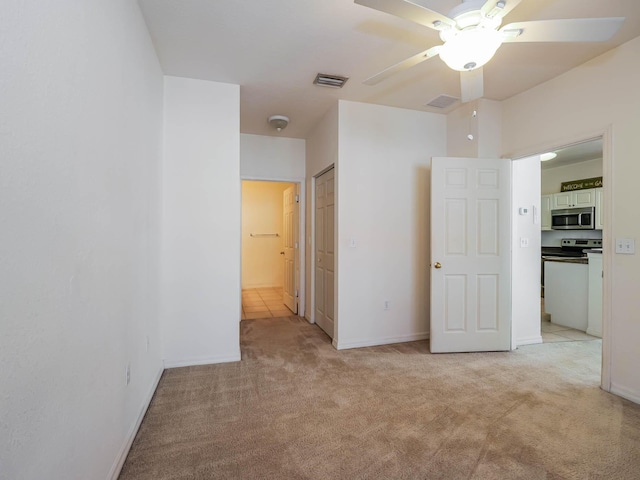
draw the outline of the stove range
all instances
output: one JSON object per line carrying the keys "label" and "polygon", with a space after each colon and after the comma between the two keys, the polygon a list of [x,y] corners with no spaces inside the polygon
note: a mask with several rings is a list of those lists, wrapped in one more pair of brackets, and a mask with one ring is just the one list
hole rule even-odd
{"label": "stove range", "polygon": [[586,250],[597,248],[602,248],[602,239],[573,239],[567,238],[561,240],[561,247],[541,247],[542,256],[571,257],[586,257],[584,250]]}

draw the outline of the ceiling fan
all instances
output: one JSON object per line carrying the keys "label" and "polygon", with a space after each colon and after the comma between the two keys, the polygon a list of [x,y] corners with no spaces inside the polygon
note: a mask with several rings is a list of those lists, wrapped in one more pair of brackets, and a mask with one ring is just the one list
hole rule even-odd
{"label": "ceiling fan", "polygon": [[467,102],[483,96],[483,78],[482,67],[488,62],[503,43],[528,42],[598,42],[610,39],[618,31],[625,17],[544,20],[512,23],[499,28],[504,17],[523,0],[464,0],[447,15],[443,15],[428,8],[408,0],[353,0],[358,4],[412,21],[438,31],[444,44],[432,47],[390,67],[364,81],[368,85],[374,85],[397,73],[438,55],[450,68],[461,72],[461,102]]}

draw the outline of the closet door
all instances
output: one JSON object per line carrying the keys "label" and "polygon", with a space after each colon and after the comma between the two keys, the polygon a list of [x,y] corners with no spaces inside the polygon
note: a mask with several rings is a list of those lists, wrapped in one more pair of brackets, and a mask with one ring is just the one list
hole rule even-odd
{"label": "closet door", "polygon": [[334,169],[332,169],[316,178],[315,189],[315,321],[332,339],[334,336],[334,253],[335,185]]}

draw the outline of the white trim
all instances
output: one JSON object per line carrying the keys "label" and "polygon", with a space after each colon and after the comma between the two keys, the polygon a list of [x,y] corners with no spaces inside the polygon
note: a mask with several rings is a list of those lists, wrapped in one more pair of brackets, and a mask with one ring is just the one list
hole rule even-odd
{"label": "white trim", "polygon": [[543,341],[542,336],[534,336],[532,337],[518,338],[515,343],[516,347],[535,344],[539,344],[543,343]]}
{"label": "white trim", "polygon": [[310,209],[310,232],[308,232],[310,240],[309,246],[310,252],[310,263],[309,261],[310,274],[309,278],[310,288],[309,308],[308,310],[309,316],[308,321],[313,324],[315,323],[315,245],[315,210],[316,200],[315,196],[316,186],[316,176],[312,176],[310,183],[310,192],[309,194],[311,202]]}
{"label": "white trim", "polygon": [[640,395],[638,392],[634,392],[630,390],[625,387],[620,386],[612,382],[611,385],[610,393],[614,394],[626,399],[635,403],[640,404]]}
{"label": "white trim", "polygon": [[241,355],[239,351],[237,354],[225,356],[216,356],[197,358],[182,360],[164,360],[164,365],[165,369],[182,367],[214,364],[241,361]]}
{"label": "white trim", "polygon": [[602,338],[602,332],[598,330],[591,328],[587,328],[586,333],[589,335]]}
{"label": "white trim", "polygon": [[117,480],[120,474],[133,442],[152,399],[164,370],[163,368],[160,368],[157,373],[149,391],[148,391],[136,421],[129,431],[121,448],[111,468],[107,478],[111,480]]}
{"label": "white trim", "polygon": [[404,335],[393,337],[370,339],[356,341],[347,343],[334,341],[332,343],[337,350],[367,347],[409,342],[425,340],[429,338],[429,332],[423,332],[421,333]]}
{"label": "white trim", "polygon": [[613,160],[613,128],[611,124],[602,132],[603,146],[603,192],[605,209],[604,214],[602,259],[603,263],[602,332],[602,357],[601,386],[603,390],[608,391],[612,390],[611,371],[613,345],[612,341],[613,337],[612,306],[614,269],[613,264],[613,193],[614,189]]}
{"label": "white trim", "polygon": [[309,314],[309,312],[306,312],[304,316],[304,317],[310,324],[314,324],[315,323],[312,319]]}

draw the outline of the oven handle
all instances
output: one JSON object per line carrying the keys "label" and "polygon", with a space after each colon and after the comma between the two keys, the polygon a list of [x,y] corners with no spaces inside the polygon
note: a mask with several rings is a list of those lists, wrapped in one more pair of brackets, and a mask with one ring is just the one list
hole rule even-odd
{"label": "oven handle", "polygon": [[582,220],[582,218],[584,214],[585,213],[579,213],[578,216],[578,225],[580,226],[584,226],[584,224]]}

